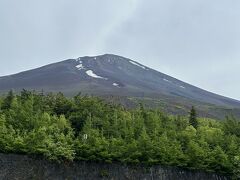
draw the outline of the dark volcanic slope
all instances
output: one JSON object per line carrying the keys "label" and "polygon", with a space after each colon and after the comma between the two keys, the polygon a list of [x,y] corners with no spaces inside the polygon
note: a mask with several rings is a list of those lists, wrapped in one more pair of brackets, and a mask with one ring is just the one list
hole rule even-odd
{"label": "dark volcanic slope", "polygon": [[5,92],[11,89],[18,91],[24,88],[29,89],[49,91],[61,91],[69,95],[74,94],[80,91],[84,93],[100,95],[115,95],[145,97],[154,97],[167,96],[175,98],[181,98],[223,106],[234,107],[240,107],[240,101],[235,100],[214,94],[188,84],[152,69],[126,58],[114,55],[107,54],[102,56],[90,57],[83,57],[76,59],[71,59],[61,62],[52,64],[36,69],[8,76],[0,77],[0,92]]}

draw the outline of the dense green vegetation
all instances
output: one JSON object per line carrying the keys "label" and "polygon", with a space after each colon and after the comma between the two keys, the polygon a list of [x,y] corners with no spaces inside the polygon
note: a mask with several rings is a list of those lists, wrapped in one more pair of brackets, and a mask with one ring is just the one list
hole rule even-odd
{"label": "dense green vegetation", "polygon": [[126,110],[125,107],[108,104],[98,98],[78,95],[71,99],[64,97],[62,93],[45,95],[23,90],[19,95],[9,92],[7,96],[0,98],[0,151],[8,153],[21,153],[43,155],[49,159],[58,161],[73,160],[100,161],[112,162],[116,161],[124,163],[141,163],[149,165],[158,164],[184,167],[194,169],[199,169],[229,174],[238,177],[240,174],[240,122],[232,117],[228,117],[225,121],[218,121],[210,119],[196,118],[196,111],[193,107],[189,117],[171,116],[165,114],[158,110],[147,110],[141,105],[136,110]]}

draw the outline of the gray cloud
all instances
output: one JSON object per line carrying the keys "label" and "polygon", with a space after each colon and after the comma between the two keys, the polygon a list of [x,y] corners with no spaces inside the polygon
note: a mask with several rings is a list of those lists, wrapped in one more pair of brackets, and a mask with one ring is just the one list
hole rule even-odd
{"label": "gray cloud", "polygon": [[227,96],[240,99],[240,87],[238,80],[240,76],[240,20],[240,0],[180,0],[170,0],[166,1],[160,0],[123,0],[119,1],[103,0],[50,0],[35,1],[31,0],[2,0],[0,4],[0,22],[1,26],[0,37],[0,75],[5,75],[28,69],[53,62],[85,55],[94,55],[108,53],[113,53],[129,57],[153,68],[182,80],[214,92]]}

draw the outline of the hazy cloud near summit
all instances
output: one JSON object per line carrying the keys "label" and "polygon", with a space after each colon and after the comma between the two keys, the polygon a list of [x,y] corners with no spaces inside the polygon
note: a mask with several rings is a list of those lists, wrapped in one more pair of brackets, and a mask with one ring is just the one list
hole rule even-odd
{"label": "hazy cloud near summit", "polygon": [[240,74],[240,0],[234,0],[158,0],[123,0],[119,1],[105,0],[43,0],[39,1],[27,0],[1,0],[0,5],[0,75],[5,75],[36,67],[57,61],[87,55],[95,55],[107,53],[112,53],[131,58],[160,71],[208,90],[227,96],[240,99],[240,86],[239,82]]}

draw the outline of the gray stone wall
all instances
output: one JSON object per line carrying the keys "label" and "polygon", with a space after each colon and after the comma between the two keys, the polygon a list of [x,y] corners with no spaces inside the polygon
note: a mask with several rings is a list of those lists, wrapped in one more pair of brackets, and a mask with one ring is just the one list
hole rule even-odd
{"label": "gray stone wall", "polygon": [[81,162],[75,162],[55,163],[47,161],[39,157],[32,157],[24,155],[2,154],[0,152],[0,180],[96,180],[101,179],[120,180],[124,179],[129,180],[216,180],[226,180],[229,178],[218,175],[210,173],[206,173],[198,171],[193,171],[185,170],[178,168],[164,167],[160,166],[156,166],[149,168],[142,166],[127,166],[116,163],[110,164],[103,163]]}

